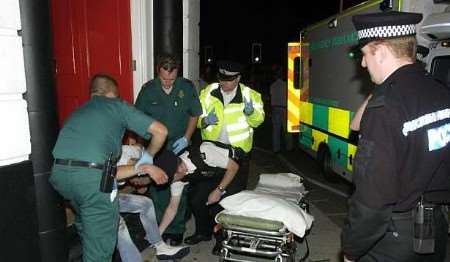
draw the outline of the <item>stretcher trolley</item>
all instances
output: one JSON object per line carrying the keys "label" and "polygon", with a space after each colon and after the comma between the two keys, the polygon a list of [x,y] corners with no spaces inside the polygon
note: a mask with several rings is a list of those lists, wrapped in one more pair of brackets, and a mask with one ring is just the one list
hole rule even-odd
{"label": "stretcher trolley", "polygon": [[219,261],[237,261],[242,262],[259,261],[296,262],[297,243],[294,238],[294,234],[302,238],[311,226],[313,218],[308,212],[308,205],[305,200],[306,192],[301,182],[301,177],[293,174],[265,174],[260,176],[256,190],[244,191],[226,198],[219,203],[226,209],[216,216],[216,221],[222,230],[223,238]]}

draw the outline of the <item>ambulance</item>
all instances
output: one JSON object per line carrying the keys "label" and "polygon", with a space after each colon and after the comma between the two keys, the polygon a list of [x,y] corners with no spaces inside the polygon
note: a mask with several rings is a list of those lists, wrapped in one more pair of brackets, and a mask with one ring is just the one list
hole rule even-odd
{"label": "ambulance", "polygon": [[374,87],[367,72],[360,65],[361,60],[355,47],[357,43],[357,34],[351,21],[353,15],[366,13],[385,12],[391,10],[422,13],[424,17],[418,27],[418,59],[436,79],[450,86],[450,1],[426,0],[369,0],[347,9],[329,18],[305,28],[300,34],[300,42],[288,43],[288,132],[298,133],[299,147],[314,157],[320,165],[324,177],[330,181],[338,181],[338,175],[351,182],[353,161],[357,147],[357,134],[348,128],[355,111]]}

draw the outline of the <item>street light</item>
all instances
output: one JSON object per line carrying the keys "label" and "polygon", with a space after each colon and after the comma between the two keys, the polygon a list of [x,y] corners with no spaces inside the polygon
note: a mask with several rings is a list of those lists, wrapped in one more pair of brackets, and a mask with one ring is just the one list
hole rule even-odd
{"label": "street light", "polygon": [[254,64],[258,64],[262,62],[262,44],[260,43],[252,43],[252,63]]}
{"label": "street light", "polygon": [[213,64],[214,60],[213,55],[213,47],[211,46],[205,46],[204,51],[204,58],[205,64]]}

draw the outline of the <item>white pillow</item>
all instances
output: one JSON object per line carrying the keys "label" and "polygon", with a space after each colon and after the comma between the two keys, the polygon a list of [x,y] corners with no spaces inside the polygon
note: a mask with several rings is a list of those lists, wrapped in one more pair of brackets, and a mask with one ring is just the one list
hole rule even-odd
{"label": "white pillow", "polygon": [[290,173],[278,173],[274,174],[260,174],[258,184],[261,185],[275,186],[282,187],[303,187],[302,179],[303,178],[298,175]]}
{"label": "white pillow", "polygon": [[238,215],[261,218],[271,220],[279,221],[283,223],[289,231],[300,237],[304,236],[306,230],[310,228],[314,219],[311,215],[307,213],[297,205],[281,198],[261,193],[247,190],[227,197],[220,201],[220,205],[225,209],[228,214]]}

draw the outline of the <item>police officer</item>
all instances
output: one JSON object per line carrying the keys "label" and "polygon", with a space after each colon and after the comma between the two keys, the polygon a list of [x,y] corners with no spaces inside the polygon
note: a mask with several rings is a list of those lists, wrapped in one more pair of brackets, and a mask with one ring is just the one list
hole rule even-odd
{"label": "police officer", "polygon": [[[444,206],[449,200],[450,182],[450,93],[444,86],[433,80],[415,60],[416,50],[415,26],[422,18],[422,14],[395,12],[388,12],[353,16],[353,23],[358,32],[358,37],[363,57],[361,65],[367,69],[372,80],[376,85],[361,120],[358,150],[354,160],[354,178],[355,190],[349,201],[348,217],[343,229],[342,238],[343,253],[346,261],[444,261],[446,253],[447,231],[446,211]],[[431,249],[424,251],[418,244],[422,241],[419,224],[414,224],[419,202],[429,207],[427,218],[432,218],[427,226],[432,229],[434,236],[434,253]]]}
{"label": "police officer", "polygon": [[116,244],[119,216],[117,190],[113,190],[109,193],[100,192],[100,183],[105,161],[110,154],[117,158],[120,154],[122,138],[126,129],[130,129],[147,138],[152,138],[151,142],[144,155],[143,160],[136,165],[134,172],[129,172],[126,176],[131,176],[139,172],[149,172],[154,181],[159,184],[167,182],[167,175],[160,169],[152,164],[152,156],[163,146],[167,133],[166,128],[160,123],[118,98],[117,82],[108,75],[97,75],[92,78],[90,89],[91,99],[72,114],[60,132],[53,153],[55,160],[50,181],[53,186],[64,198],[69,200],[76,213],[77,228],[82,241],[83,255],[83,262],[97,261],[110,261]]}
{"label": "police officer", "polygon": [[[175,56],[168,54],[162,54],[158,59],[157,65],[158,77],[144,84],[138,96],[135,104],[137,108],[141,110],[150,116],[162,122],[168,128],[168,135],[165,149],[171,151],[177,154],[187,147],[192,136],[196,128],[198,117],[201,113],[201,106],[195,89],[190,81],[177,76],[178,72],[179,64]],[[163,235],[164,240],[170,239],[171,245],[177,245],[181,243],[183,235],[185,231],[185,215],[187,211],[187,200],[186,193],[183,193],[176,216]],[[171,198],[169,187],[150,187],[150,192],[155,204],[156,213],[159,221],[160,222]]]}
{"label": "police officer", "polygon": [[[212,232],[212,222],[213,217],[208,212],[209,207],[205,206],[205,201],[198,201],[198,199],[204,199],[205,189],[209,200],[214,200],[211,204],[215,203],[220,199],[222,194],[226,191],[229,184],[233,184],[233,191],[237,192],[246,188],[247,184],[249,168],[249,155],[252,149],[253,137],[253,129],[259,126],[264,120],[265,114],[263,108],[263,103],[260,94],[254,90],[240,83],[243,66],[235,62],[229,61],[218,61],[218,75],[219,83],[214,83],[209,85],[200,92],[200,100],[202,107],[202,114],[199,119],[198,126],[201,130],[201,134],[202,140],[216,141],[239,149],[243,152],[243,156],[239,159],[239,172],[233,177],[232,181],[227,180],[226,176],[220,181],[211,181],[212,186],[200,186],[192,184],[192,188],[190,192],[189,199],[194,217],[196,221],[196,230],[195,234],[185,239],[185,244],[195,244],[201,241],[210,240]],[[210,223],[202,223],[202,221],[211,221]],[[217,251],[217,244],[214,251]]]}

